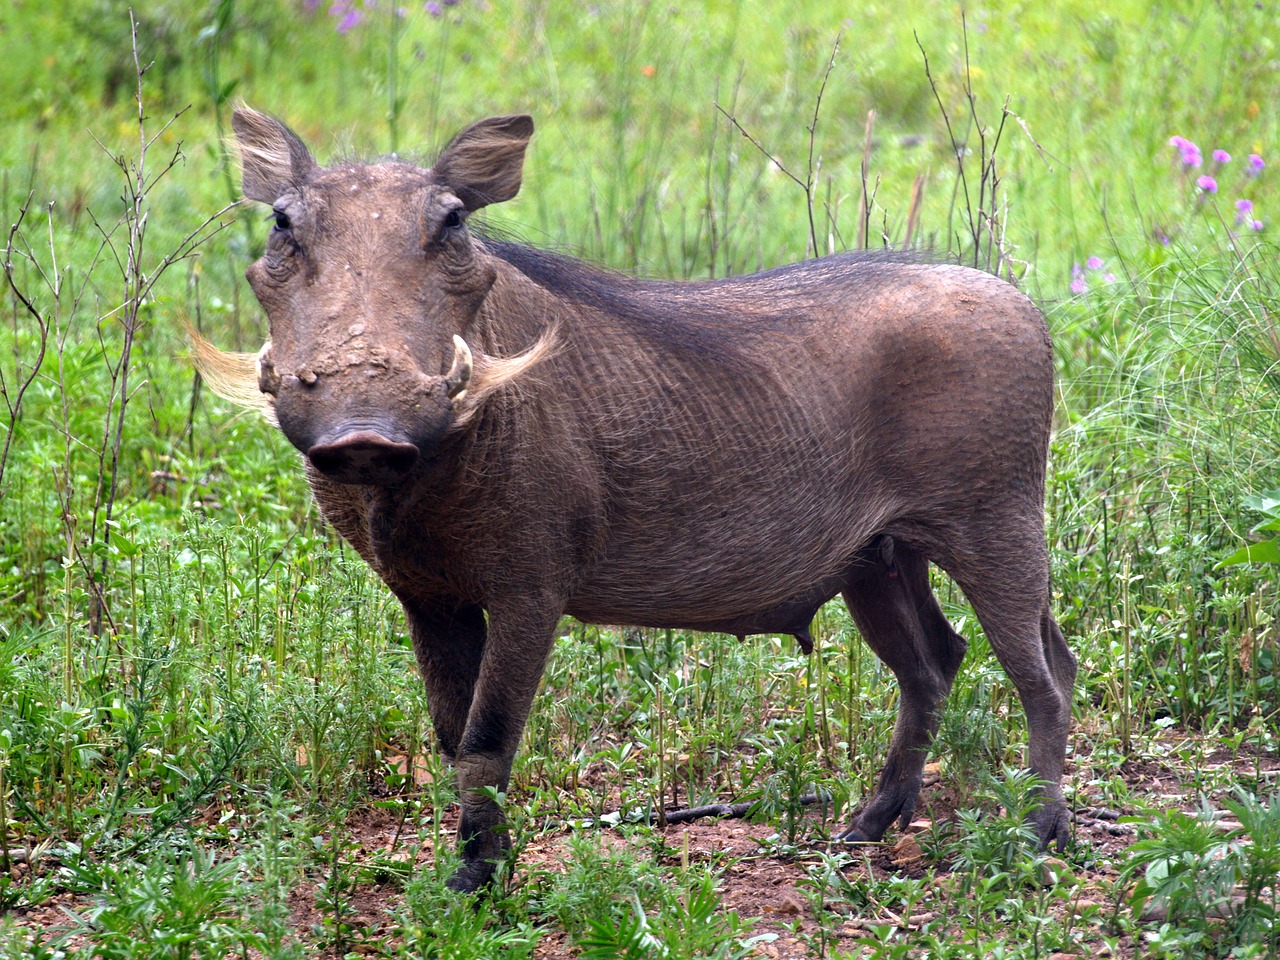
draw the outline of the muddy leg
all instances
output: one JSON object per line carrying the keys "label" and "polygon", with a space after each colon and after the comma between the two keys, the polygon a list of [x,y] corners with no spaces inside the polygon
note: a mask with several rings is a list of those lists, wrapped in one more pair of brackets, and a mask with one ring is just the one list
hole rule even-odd
{"label": "muddy leg", "polygon": [[939,711],[950,689],[966,650],[966,641],[953,630],[943,614],[929,585],[927,559],[900,542],[895,545],[891,566],[880,561],[844,590],[844,598],[865,641],[897,677],[901,691],[898,714],[886,762],[874,796],[840,839],[853,840],[878,840],[896,818],[904,827],[910,819],[918,799],[927,749],[937,728]]}
{"label": "muddy leg", "polygon": [[489,633],[455,763],[461,808],[459,848],[464,863],[447,883],[451,889],[466,892],[477,890],[491,879],[497,863],[510,846],[504,813],[487,788],[502,794],[507,788],[514,756],[553,641],[561,609],[549,603],[530,601],[520,604],[508,604],[490,609]]}
{"label": "muddy leg", "polygon": [[402,599],[427,695],[428,706],[442,753],[451,760],[455,758],[470,708],[486,639],[486,626],[483,611],[477,606],[450,602],[428,605]]}

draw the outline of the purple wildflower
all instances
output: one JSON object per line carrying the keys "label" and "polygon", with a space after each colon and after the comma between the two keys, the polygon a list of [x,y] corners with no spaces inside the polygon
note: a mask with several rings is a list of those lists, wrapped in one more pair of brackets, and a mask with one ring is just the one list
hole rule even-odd
{"label": "purple wildflower", "polygon": [[1246,174],[1251,177],[1256,177],[1261,174],[1266,165],[1265,161],[1257,154],[1249,154],[1246,170]]}
{"label": "purple wildflower", "polygon": [[1180,136],[1175,136],[1170,139],[1169,144],[1179,151],[1181,162],[1184,167],[1188,169],[1200,167],[1203,161],[1200,149],[1195,143]]}
{"label": "purple wildflower", "polygon": [[1086,262],[1086,267],[1091,270],[1098,270],[1102,268],[1103,264],[1103,260],[1099,257],[1095,255],[1090,257]]}
{"label": "purple wildflower", "polygon": [[1237,225],[1251,225],[1253,221],[1253,202],[1247,199],[1237,199],[1234,205],[1237,212],[1236,221]]}
{"label": "purple wildflower", "polygon": [[1087,280],[1079,264],[1072,265],[1072,280],[1069,288],[1072,294],[1083,294],[1087,292],[1088,286]]}
{"label": "purple wildflower", "polygon": [[1225,150],[1218,149],[1213,151],[1212,156],[1214,163],[1220,166],[1231,161],[1231,155]]}
{"label": "purple wildflower", "polygon": [[1112,283],[1116,281],[1116,274],[1109,272],[1103,276],[1104,281],[1108,283]]}
{"label": "purple wildflower", "polygon": [[1249,226],[1253,231],[1257,232],[1261,231],[1264,227],[1264,222],[1258,219],[1254,219]]}
{"label": "purple wildflower", "polygon": [[304,0],[304,10],[309,14],[314,13],[319,7],[324,0]]}
{"label": "purple wildflower", "polygon": [[339,33],[345,34],[359,25],[363,18],[363,13],[355,9],[349,9],[337,24],[336,28]]}
{"label": "purple wildflower", "polygon": [[1206,194],[1212,194],[1216,193],[1218,189],[1218,185],[1216,181],[1212,176],[1205,175],[1198,178],[1196,182],[1199,189]]}
{"label": "purple wildflower", "polygon": [[437,18],[441,16],[442,12],[440,4],[434,0],[430,0],[424,4],[424,10],[430,15]]}

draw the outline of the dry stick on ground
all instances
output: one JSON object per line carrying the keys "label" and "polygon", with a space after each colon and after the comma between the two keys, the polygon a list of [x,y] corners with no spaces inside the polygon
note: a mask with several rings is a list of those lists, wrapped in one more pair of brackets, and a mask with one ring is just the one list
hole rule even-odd
{"label": "dry stick on ground", "polygon": [[[588,825],[612,825],[619,822],[657,822],[659,826],[686,823],[703,818],[743,818],[759,804],[757,800],[730,804],[718,803],[680,809],[646,810],[637,814],[634,819],[622,810],[607,812],[585,823]],[[832,801],[829,795],[812,793],[801,795],[795,802],[800,806],[807,806]]]}

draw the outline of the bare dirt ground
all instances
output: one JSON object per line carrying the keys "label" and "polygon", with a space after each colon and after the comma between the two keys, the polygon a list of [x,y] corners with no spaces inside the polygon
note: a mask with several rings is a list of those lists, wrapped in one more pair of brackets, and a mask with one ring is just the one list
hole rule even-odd
{"label": "bare dirt ground", "polygon": [[[1113,909],[1113,885],[1124,850],[1134,839],[1134,827],[1118,820],[1147,809],[1194,809],[1200,798],[1194,784],[1209,773],[1218,784],[1240,779],[1280,783],[1280,756],[1230,753],[1171,734],[1160,757],[1126,761],[1120,771],[1132,803],[1108,808],[1092,784],[1087,757],[1079,752],[1067,778],[1074,784],[1076,842],[1090,853],[1085,862],[1062,865],[1078,884],[1072,898],[1054,909],[1094,917]],[[722,818],[666,827],[663,836],[673,870],[684,860],[725,863],[719,885],[723,908],[755,921],[752,934],[776,934],[776,939],[755,944],[755,954],[767,958],[802,958],[814,955],[811,942],[819,927],[804,887],[810,860],[803,851],[823,849],[801,839],[798,856],[780,857],[769,853],[776,826]],[[861,914],[835,903],[830,909],[845,911],[839,923],[826,925],[834,934],[826,948],[858,955],[858,939],[871,935],[874,927],[893,926],[908,940],[911,931],[951,912],[963,917],[964,903],[958,903],[946,866],[928,862],[920,846],[929,831],[952,818],[955,804],[948,787],[931,764],[916,819],[907,832],[891,831],[884,844],[866,845],[847,869],[882,878],[898,874],[919,879],[934,873],[931,889],[912,916]],[[315,936],[325,917],[317,902],[318,883],[306,880],[295,887],[290,898],[293,926],[299,939],[317,945],[316,957],[341,957],[346,952],[376,956],[395,942],[394,909],[405,896],[398,883],[367,880],[346,892],[349,925],[360,934],[341,951],[320,947]],[[387,810],[371,807],[356,812],[348,822],[354,860],[402,860],[412,871],[428,868],[432,851],[410,847],[401,820]],[[571,827],[538,834],[523,851],[518,870],[525,874],[563,869]],[[60,895],[35,907],[13,911],[19,926],[30,930],[66,928],[69,914],[86,908],[84,899]],[[579,955],[563,932],[544,933],[534,955],[542,960],[558,960]],[[1052,954],[1049,960],[1080,956],[1135,956],[1135,944],[1122,943],[1119,953],[1109,953],[1099,939],[1086,954]],[[450,843],[456,826],[456,812],[449,812],[444,827]],[[626,842],[616,832],[606,831],[606,841],[626,850]],[[1197,755],[1195,776],[1179,757]],[[800,836],[818,834],[819,830],[807,829]]]}

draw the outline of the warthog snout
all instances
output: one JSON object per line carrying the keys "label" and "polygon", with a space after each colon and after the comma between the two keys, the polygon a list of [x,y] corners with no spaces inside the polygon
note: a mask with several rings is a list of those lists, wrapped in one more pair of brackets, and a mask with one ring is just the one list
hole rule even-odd
{"label": "warthog snout", "polygon": [[258,357],[260,384],[266,370],[271,374],[278,422],[291,442],[325,478],[339,483],[384,486],[402,483],[420,461],[431,458],[449,428],[473,378],[473,355],[463,338],[454,335],[449,369],[441,375],[425,375],[407,351],[396,351],[374,344],[359,352],[352,348],[336,356],[330,353],[298,366],[292,376],[275,376],[270,357]]}
{"label": "warthog snout", "polygon": [[401,481],[409,474],[419,457],[419,448],[413,443],[393,441],[372,430],[358,430],[346,434],[335,440],[311,446],[306,452],[306,457],[321,474],[336,482],[387,485]]}

